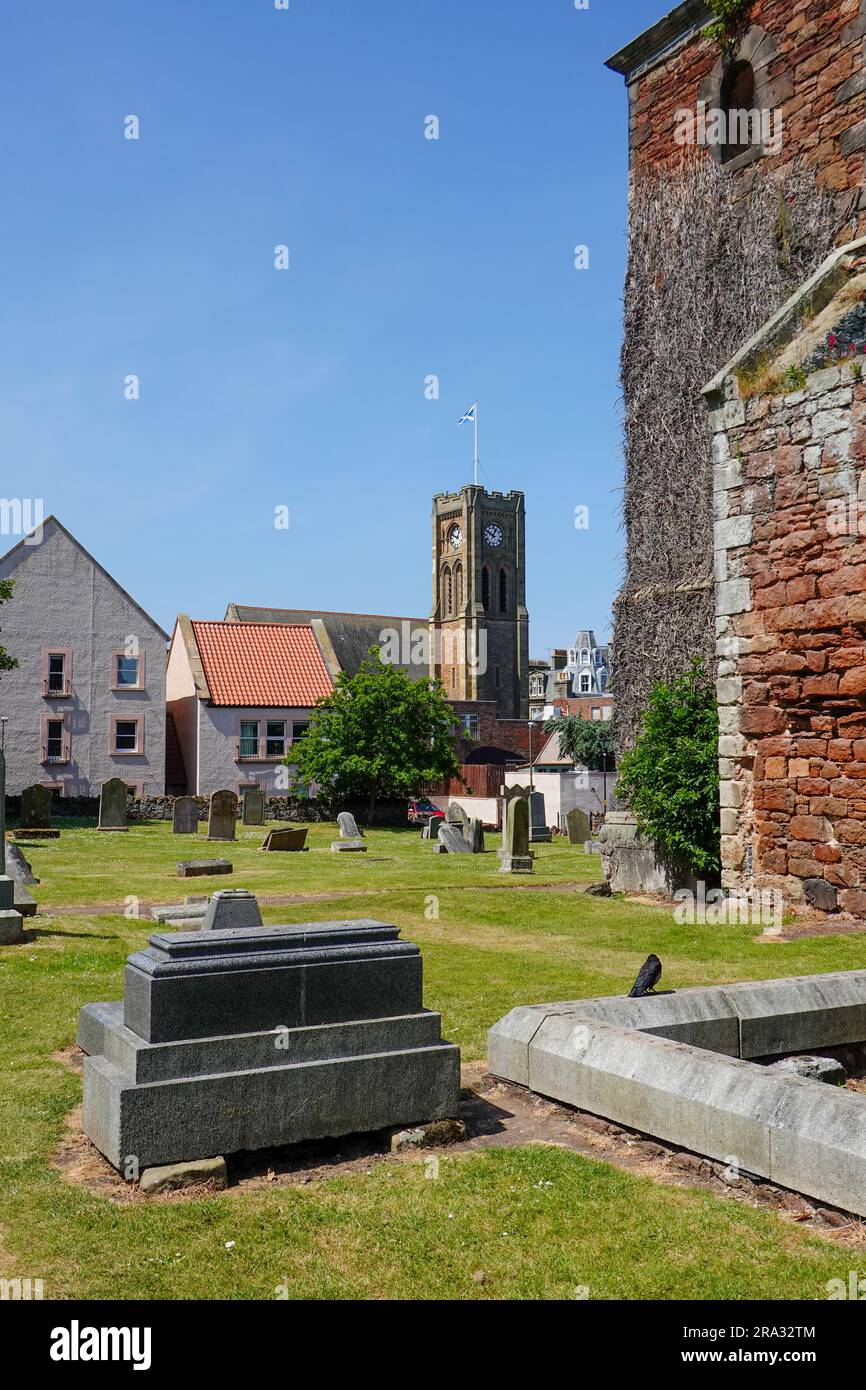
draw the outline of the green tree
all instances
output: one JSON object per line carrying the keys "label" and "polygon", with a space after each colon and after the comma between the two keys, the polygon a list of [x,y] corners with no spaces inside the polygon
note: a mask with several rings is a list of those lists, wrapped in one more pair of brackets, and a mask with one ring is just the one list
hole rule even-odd
{"label": "green tree", "polygon": [[612,770],[614,765],[614,745],[611,721],[587,720],[576,714],[568,714],[551,719],[547,726],[548,732],[559,734],[559,756],[568,758],[575,764],[593,771]]}
{"label": "green tree", "polygon": [[289,764],[296,763],[303,781],[315,780],[327,796],[338,801],[367,798],[371,821],[377,799],[417,795],[423,783],[455,775],[460,767],[454,750],[455,715],[438,682],[411,680],[401,668],[382,661],[375,646],[355,676],[339,673],[332,693],[322,699],[312,711],[309,730],[295,751],[284,760]]}
{"label": "green tree", "polygon": [[[18,660],[10,655],[4,647],[0,646],[0,672],[17,668],[19,664]],[[15,580],[1,580],[0,585],[0,605],[8,601],[12,596]]]}
{"label": "green tree", "polygon": [[687,672],[669,683],[659,681],[652,687],[635,746],[620,758],[617,792],[634,813],[639,830],[654,842],[661,856],[672,864],[699,872],[714,872],[720,869],[719,771],[718,766],[718,716],[715,687],[697,658]]}

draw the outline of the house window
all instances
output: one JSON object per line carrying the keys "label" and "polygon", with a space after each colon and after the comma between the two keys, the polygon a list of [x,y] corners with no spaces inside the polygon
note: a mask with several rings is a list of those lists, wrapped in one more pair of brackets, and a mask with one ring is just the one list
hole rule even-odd
{"label": "house window", "polygon": [[45,735],[44,758],[45,762],[59,762],[64,761],[64,724],[62,720],[47,720],[45,727]]}
{"label": "house window", "polygon": [[601,721],[601,707],[592,707],[591,716],[593,721]]}
{"label": "house window", "polygon": [[286,726],[285,721],[266,721],[266,756],[276,758],[281,758],[285,755],[286,739]]}
{"label": "house window", "polygon": [[309,721],[294,721],[292,727],[292,742],[298,741],[305,737],[309,730],[310,726]]}
{"label": "house window", "polygon": [[136,719],[123,719],[113,718],[112,723],[113,731],[111,751],[116,754],[135,754],[139,752],[139,737],[140,721]]}
{"label": "house window", "polygon": [[66,694],[66,661],[64,653],[50,653],[48,659],[47,694]]}
{"label": "house window", "polygon": [[506,569],[502,568],[499,575],[499,608],[501,613],[507,612],[508,608],[508,577]]}
{"label": "house window", "polygon": [[114,657],[114,688],[139,688],[139,656],[120,653]]}
{"label": "house window", "polygon": [[587,672],[580,675],[580,693],[590,693],[591,689],[591,683],[590,676]]}
{"label": "house window", "polygon": [[257,757],[259,752],[259,721],[240,721],[239,757],[244,758]]}
{"label": "house window", "polygon": [[589,649],[584,648],[581,652],[581,665],[588,665],[590,662],[590,653]]}
{"label": "house window", "polygon": [[464,714],[460,716],[460,729],[463,737],[468,739],[477,740],[479,731],[479,716],[476,714]]}

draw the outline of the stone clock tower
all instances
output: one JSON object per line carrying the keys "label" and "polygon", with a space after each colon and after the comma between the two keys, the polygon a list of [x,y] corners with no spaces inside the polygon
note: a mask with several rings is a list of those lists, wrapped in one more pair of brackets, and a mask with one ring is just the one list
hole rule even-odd
{"label": "stone clock tower", "polygon": [[436,495],[432,503],[432,552],[431,671],[443,684],[446,696],[456,701],[495,701],[499,719],[528,719],[528,615],[525,603],[525,513],[523,492],[491,493],[477,485],[467,485],[458,493]]}

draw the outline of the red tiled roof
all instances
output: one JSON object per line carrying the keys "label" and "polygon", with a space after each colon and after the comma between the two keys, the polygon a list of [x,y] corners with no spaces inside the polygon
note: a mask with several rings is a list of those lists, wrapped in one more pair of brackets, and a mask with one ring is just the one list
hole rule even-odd
{"label": "red tiled roof", "polygon": [[253,706],[281,708],[308,708],[333,690],[332,682],[312,629],[308,626],[278,623],[253,623],[193,621],[192,626],[213,704],[223,706]]}

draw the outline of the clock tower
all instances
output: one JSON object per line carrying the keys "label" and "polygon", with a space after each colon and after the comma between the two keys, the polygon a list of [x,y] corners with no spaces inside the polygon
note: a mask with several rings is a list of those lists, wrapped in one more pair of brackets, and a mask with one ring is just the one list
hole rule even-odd
{"label": "clock tower", "polygon": [[436,495],[433,500],[432,543],[431,673],[441,681],[447,698],[457,701],[494,701],[498,718],[528,720],[528,615],[525,603],[525,513],[523,492],[488,492],[479,485],[467,485],[458,493]]}

